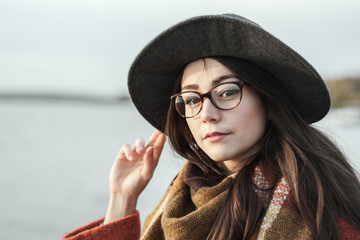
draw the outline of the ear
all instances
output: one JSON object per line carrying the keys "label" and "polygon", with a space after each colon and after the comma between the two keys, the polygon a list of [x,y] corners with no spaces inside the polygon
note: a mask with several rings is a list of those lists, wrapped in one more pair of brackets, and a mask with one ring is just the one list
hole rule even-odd
{"label": "ear", "polygon": [[268,121],[269,120],[271,120],[271,118],[268,108],[268,106],[266,106],[266,112]]}

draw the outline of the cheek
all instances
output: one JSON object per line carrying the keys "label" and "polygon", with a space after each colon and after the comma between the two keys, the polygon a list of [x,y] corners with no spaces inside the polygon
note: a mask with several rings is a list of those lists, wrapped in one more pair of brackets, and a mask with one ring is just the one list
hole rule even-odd
{"label": "cheek", "polygon": [[186,120],[187,124],[190,130],[190,131],[195,139],[196,141],[196,129],[200,129],[199,128],[193,118],[189,118],[187,119]]}
{"label": "cheek", "polygon": [[202,122],[194,118],[188,118],[190,119],[186,119],[187,124],[192,135],[196,143],[200,146],[202,145],[202,141],[201,126]]}
{"label": "cheek", "polygon": [[253,129],[256,135],[261,138],[264,134],[266,129],[267,121],[267,114],[264,108],[262,108],[261,111],[255,112],[252,120],[249,121],[253,121],[252,126],[252,127],[256,129]]}
{"label": "cheek", "polygon": [[242,109],[245,110],[239,112],[237,117],[238,121],[235,121],[234,124],[238,124],[239,129],[242,129],[243,134],[248,135],[245,137],[253,138],[257,138],[262,137],[266,129],[267,121],[267,114],[265,108],[262,103],[258,103],[246,109]]}

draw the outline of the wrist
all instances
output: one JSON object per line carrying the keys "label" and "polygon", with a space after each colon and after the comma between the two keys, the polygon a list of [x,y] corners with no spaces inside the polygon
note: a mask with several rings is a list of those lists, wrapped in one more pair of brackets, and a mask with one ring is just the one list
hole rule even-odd
{"label": "wrist", "polygon": [[129,215],[134,213],[136,210],[137,200],[138,199],[133,197],[120,194],[113,194],[113,192],[110,196],[109,206],[108,207],[105,219],[104,224],[123,218]]}

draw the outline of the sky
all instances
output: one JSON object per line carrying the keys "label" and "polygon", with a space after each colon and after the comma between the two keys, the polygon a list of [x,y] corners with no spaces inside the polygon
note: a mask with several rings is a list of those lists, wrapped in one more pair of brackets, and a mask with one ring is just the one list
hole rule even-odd
{"label": "sky", "polygon": [[165,29],[187,18],[200,15],[230,13],[241,15],[257,23],[299,53],[313,65],[324,79],[360,76],[360,0],[235,0],[183,0],[179,1],[165,0],[140,1],[134,0],[0,0],[0,92],[27,93],[55,93],[88,94],[114,96],[127,93],[127,72],[134,58],[149,41]]}

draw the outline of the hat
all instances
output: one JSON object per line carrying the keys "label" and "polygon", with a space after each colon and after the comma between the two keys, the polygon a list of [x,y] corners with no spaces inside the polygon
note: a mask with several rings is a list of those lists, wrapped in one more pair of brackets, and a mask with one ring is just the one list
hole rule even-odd
{"label": "hat", "polygon": [[168,109],[171,102],[170,97],[173,91],[174,85],[180,71],[188,63],[200,58],[215,56],[227,56],[242,59],[253,63],[265,69],[277,80],[291,102],[307,123],[312,123],[321,119],[328,113],[330,106],[330,98],[329,93],[323,80],[317,72],[303,57],[255,23],[243,17],[232,14],[210,15],[196,17],[185,20],[171,27],[160,34],[147,44],[131,65],[128,76],[128,86],[131,99],[142,116],[156,128],[163,132],[165,127]]}

